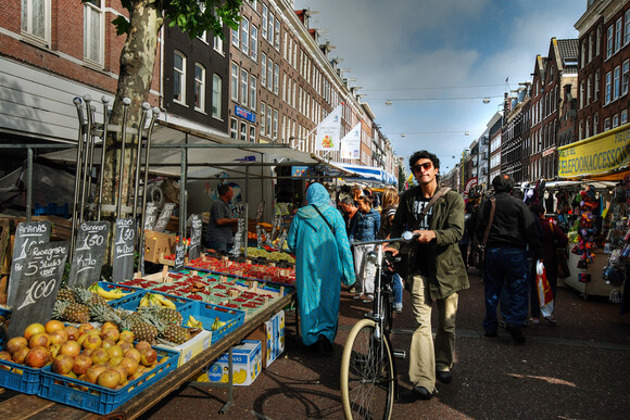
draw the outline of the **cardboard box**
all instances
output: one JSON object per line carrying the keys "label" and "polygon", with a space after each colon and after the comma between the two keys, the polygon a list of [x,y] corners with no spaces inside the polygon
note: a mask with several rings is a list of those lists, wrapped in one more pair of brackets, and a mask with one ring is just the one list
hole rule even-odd
{"label": "cardboard box", "polygon": [[174,248],[176,241],[176,234],[163,233],[145,230],[145,260],[150,262],[159,263],[159,259],[162,254],[169,255],[174,254]]}
{"label": "cardboard box", "polygon": [[[232,350],[233,364],[233,384],[236,386],[248,386],[253,382],[260,372],[262,368],[262,352],[261,354],[262,345],[260,341],[254,340],[244,340],[241,344],[234,346]],[[225,353],[212,364],[206,373],[197,378],[197,382],[217,382],[228,383],[228,353]]]}
{"label": "cardboard box", "polygon": [[178,367],[186,363],[206,349],[210,347],[212,336],[212,331],[202,330],[185,343],[175,346],[170,346],[163,344],[156,344],[155,347],[162,348],[173,351],[178,352],[180,355],[178,363]]}
{"label": "cardboard box", "polygon": [[260,340],[262,345],[262,364],[263,368],[268,367],[279,355],[283,353],[285,346],[285,314],[283,310],[281,310],[267,321],[251,333],[247,338],[247,340]]}

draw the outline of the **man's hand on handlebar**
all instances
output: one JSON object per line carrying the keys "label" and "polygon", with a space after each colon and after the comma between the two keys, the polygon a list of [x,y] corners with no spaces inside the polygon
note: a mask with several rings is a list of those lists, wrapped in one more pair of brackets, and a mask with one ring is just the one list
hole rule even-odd
{"label": "man's hand on handlebar", "polygon": [[412,232],[416,241],[420,243],[427,243],[431,241],[436,238],[436,233],[432,230],[416,230]]}
{"label": "man's hand on handlebar", "polygon": [[394,256],[398,255],[399,251],[397,249],[389,247],[390,246],[386,246],[383,248],[383,252],[389,252]]}

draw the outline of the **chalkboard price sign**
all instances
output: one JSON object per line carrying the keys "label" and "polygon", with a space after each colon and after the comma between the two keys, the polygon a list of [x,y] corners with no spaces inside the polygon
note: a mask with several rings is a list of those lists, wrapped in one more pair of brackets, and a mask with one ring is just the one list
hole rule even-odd
{"label": "chalkboard price sign", "polygon": [[113,246],[114,246],[114,254],[112,268],[112,282],[119,282],[131,279],[133,277],[135,248],[134,247],[136,240],[136,223],[134,218],[118,218],[116,221]]}
{"label": "chalkboard price sign", "polygon": [[185,265],[185,259],[186,247],[185,243],[178,243],[175,247],[175,258],[174,271],[181,271],[184,269]]}
{"label": "chalkboard price sign", "polygon": [[192,215],[191,228],[191,232],[190,243],[188,253],[190,259],[195,259],[200,256],[201,244],[202,222],[201,215]]}
{"label": "chalkboard price sign", "polygon": [[33,245],[40,243],[45,243],[49,242],[51,230],[51,221],[33,221],[19,223],[16,229],[13,250],[11,273],[8,288],[8,293],[7,304],[13,307],[16,293],[20,283],[23,269],[27,254]]}
{"label": "chalkboard price sign", "polygon": [[157,214],[157,207],[156,203],[152,202],[150,202],[146,204],[145,217],[144,229],[147,230],[153,230],[153,228],[156,222]]}
{"label": "chalkboard price sign", "polygon": [[22,277],[15,296],[15,302],[7,334],[10,338],[22,335],[26,326],[34,322],[45,323],[51,318],[52,311],[59,287],[69,249],[69,242],[54,242],[42,244],[35,244],[29,249],[23,268]]}
{"label": "chalkboard price sign", "polygon": [[153,230],[157,232],[164,232],[165,229],[170,219],[176,205],[175,203],[165,203],[158,219],[154,226]]}
{"label": "chalkboard price sign", "polygon": [[91,284],[99,280],[108,238],[110,223],[105,221],[99,222],[85,222],[79,225],[76,246],[72,259],[72,263],[68,280],[68,286],[74,287],[75,286],[85,288]]}

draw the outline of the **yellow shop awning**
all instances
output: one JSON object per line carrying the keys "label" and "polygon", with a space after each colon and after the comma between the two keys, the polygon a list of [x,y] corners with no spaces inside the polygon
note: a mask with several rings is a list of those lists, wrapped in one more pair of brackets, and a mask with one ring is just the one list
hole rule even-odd
{"label": "yellow shop awning", "polygon": [[562,179],[576,179],[589,178],[601,180],[617,180],[624,177],[630,166],[630,123],[583,140],[558,148],[559,156],[558,177]]}

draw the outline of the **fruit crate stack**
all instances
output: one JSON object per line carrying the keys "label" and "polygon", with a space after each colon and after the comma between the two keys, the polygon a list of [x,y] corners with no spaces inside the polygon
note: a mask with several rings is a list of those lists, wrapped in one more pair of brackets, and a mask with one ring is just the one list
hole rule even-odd
{"label": "fruit crate stack", "polygon": [[233,275],[254,280],[260,280],[285,285],[295,285],[295,272],[294,268],[288,267],[282,267],[264,264],[256,264],[243,259],[242,261],[238,260],[234,261],[227,258],[218,258],[207,256],[203,256],[189,261],[187,265],[189,268],[207,271],[212,273]]}

